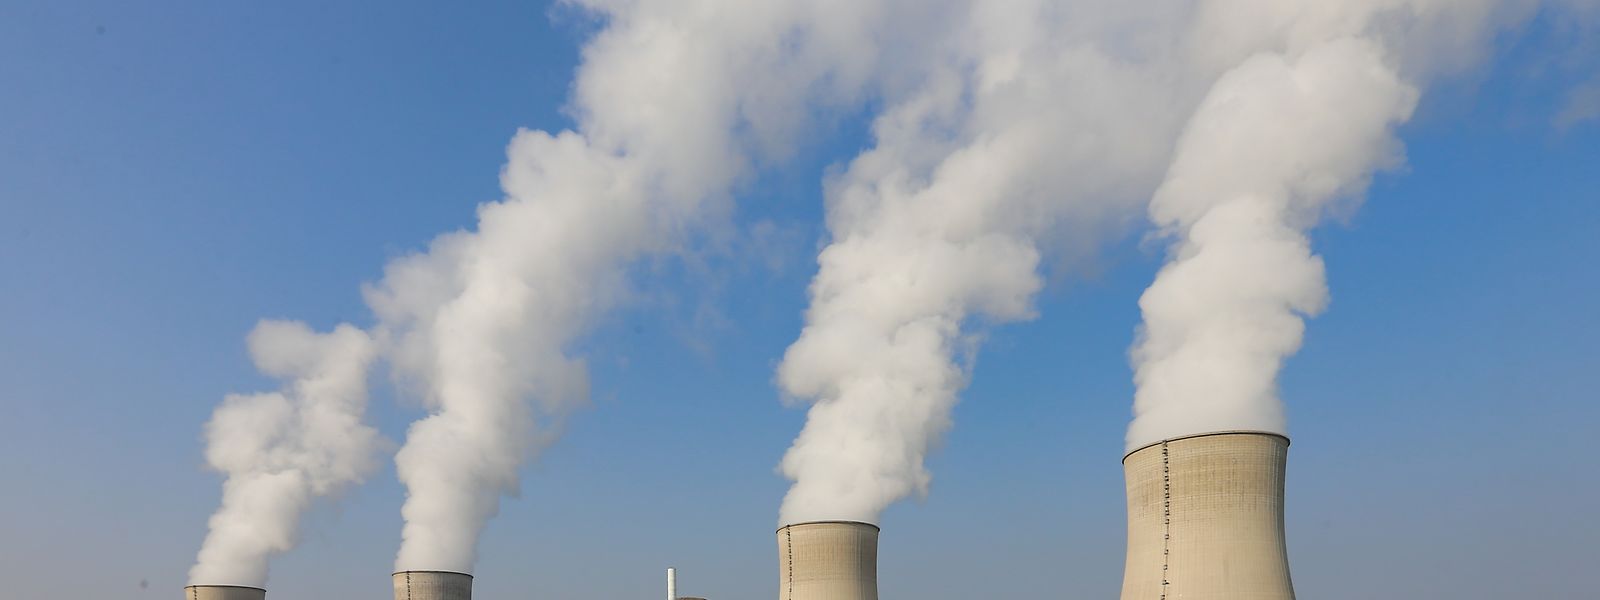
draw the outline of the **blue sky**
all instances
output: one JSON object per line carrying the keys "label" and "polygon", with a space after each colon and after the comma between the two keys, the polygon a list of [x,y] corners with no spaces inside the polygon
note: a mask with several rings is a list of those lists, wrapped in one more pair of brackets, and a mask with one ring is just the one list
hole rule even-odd
{"label": "blue sky", "polygon": [[[348,3],[17,3],[0,4],[0,401],[0,576],[17,594],[166,598],[178,593],[219,495],[219,477],[202,468],[200,428],[224,394],[272,388],[250,365],[242,338],[260,317],[302,318],[317,326],[372,321],[358,293],[389,258],[417,249],[438,232],[471,225],[475,204],[496,199],[505,144],[517,127],[558,129],[571,124],[560,108],[590,22],[540,3],[476,3],[470,10],[409,1],[375,9]],[[1566,91],[1594,72],[1592,63],[1550,67],[1544,57],[1572,54],[1573,34],[1541,20],[1525,36],[1505,41],[1485,67],[1432,90],[1403,134],[1408,167],[1379,177],[1361,211],[1316,233],[1334,299],[1282,376],[1294,440],[1288,491],[1291,564],[1301,597],[1428,598],[1576,597],[1585,589],[1583,556],[1600,527],[1581,514],[1600,490],[1590,442],[1600,421],[1600,267],[1600,121],[1553,127]],[[761,259],[713,253],[695,270],[668,259],[639,269],[650,293],[605,320],[581,345],[591,361],[594,401],[568,424],[565,438],[525,471],[522,497],[506,503],[484,539],[477,574],[481,597],[619,598],[659,596],[663,567],[680,567],[681,592],[715,598],[771,596],[776,584],[772,528],[786,482],[772,470],[805,416],[780,404],[772,368],[798,330],[820,228],[820,174],[865,143],[861,118],[849,119],[741,193],[737,223],[777,225]],[[991,331],[943,448],[932,460],[933,494],[885,514],[880,581],[887,597],[957,598],[984,595],[1110,597],[1120,585],[1123,542],[1122,438],[1132,391],[1126,351],[1139,317],[1135,301],[1162,258],[1134,235],[1107,251],[1093,275],[1058,279],[1039,299],[1039,319]],[[273,597],[386,597],[403,492],[390,467],[308,518],[301,547],[273,563]],[[421,411],[380,384],[369,417],[393,441]]]}

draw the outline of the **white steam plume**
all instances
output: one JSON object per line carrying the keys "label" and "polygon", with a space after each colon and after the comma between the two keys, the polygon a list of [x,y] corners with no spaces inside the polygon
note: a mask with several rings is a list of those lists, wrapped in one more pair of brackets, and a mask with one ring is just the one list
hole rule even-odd
{"label": "white steam plume", "polygon": [[[951,423],[950,414],[970,370],[982,325],[1029,318],[1043,263],[1068,263],[1116,235],[1141,211],[1148,211],[1167,232],[1206,247],[1205,261],[1168,272],[1205,280],[1213,267],[1241,280],[1203,285],[1218,297],[1189,315],[1228,330],[1255,364],[1256,391],[1298,341],[1299,316],[1322,306],[1321,275],[1300,234],[1333,199],[1356,193],[1371,172],[1396,156],[1390,129],[1409,115],[1417,94],[1399,73],[1420,77],[1467,65],[1493,31],[1487,25],[1526,13],[1527,2],[1384,0],[1322,3],[1233,0],[1143,2],[974,2],[954,2],[949,38],[904,71],[916,74],[916,85],[886,90],[885,111],[874,123],[875,144],[828,186],[829,243],[820,255],[804,329],[778,368],[778,383],[791,396],[814,402],[804,428],[780,464],[781,473],[794,481],[779,516],[782,523],[832,519],[875,521],[889,503],[928,490],[925,458]],[[1187,390],[1191,383],[1166,379],[1211,372],[1208,366],[1166,361],[1206,356],[1210,349],[1169,349],[1189,341],[1227,345],[1157,314],[1135,354],[1140,366],[1140,409],[1148,412],[1151,383]],[[1145,301],[1148,309],[1183,312],[1189,291],[1173,291],[1169,275]],[[1258,428],[1273,428],[1280,419],[1274,401],[1241,409]],[[1219,415],[1212,423],[1228,421],[1227,412],[1198,406],[1156,430],[1183,429],[1196,411]],[[1205,208],[1245,196],[1195,230]],[[1235,251],[1259,264],[1215,265]],[[1201,247],[1183,246],[1174,256],[1185,259]],[[1204,400],[1222,408],[1250,400]],[[1149,419],[1141,417],[1135,436],[1143,440]],[[1231,293],[1252,305],[1227,307]],[[1262,327],[1287,328],[1265,337]],[[1232,240],[1231,225],[1248,239]]]}
{"label": "white steam plume", "polygon": [[1177,237],[1171,259],[1139,301],[1145,320],[1133,355],[1136,371],[1135,419],[1128,432],[1129,449],[1182,434],[1232,430],[1284,431],[1284,415],[1275,393],[1275,377],[1284,359],[1300,347],[1304,317],[1320,313],[1327,300],[1323,263],[1312,251],[1304,231],[1322,216],[1329,201],[1358,194],[1374,169],[1399,161],[1391,126],[1409,117],[1418,93],[1400,80],[1372,42],[1347,37],[1318,46],[1293,59],[1276,54],[1255,55],[1219,80],[1185,132],[1167,180],[1150,205],[1152,221]]}
{"label": "white steam plume", "polygon": [[361,422],[367,398],[367,370],[375,355],[375,345],[362,330],[342,324],[329,333],[318,334],[299,321],[261,321],[248,336],[249,350],[259,371],[285,381],[280,392],[228,396],[206,427],[208,465],[226,475],[221,506],[209,521],[210,529],[189,576],[191,584],[265,586],[269,557],[294,547],[301,517],[314,498],[335,494],[348,485],[361,481],[374,467],[380,436]]}
{"label": "white steam plume", "polygon": [[479,207],[477,228],[436,238],[426,252],[390,263],[382,281],[366,290],[401,377],[414,384],[432,413],[412,425],[396,460],[400,479],[408,489],[397,569],[472,570],[479,535],[505,495],[517,492],[522,461],[553,439],[563,415],[587,398],[585,366],[566,349],[595,317],[626,295],[626,268],[642,256],[678,250],[702,224],[722,213],[733,187],[753,163],[784,158],[816,109],[857,103],[871,77],[880,41],[898,35],[880,28],[890,2],[594,1],[578,3],[607,19],[607,26],[586,46],[571,102],[578,129],[556,134],[523,130],[511,141],[501,179],[505,199]]}
{"label": "white steam plume", "polygon": [[1425,79],[1468,66],[1484,52],[1497,27],[1525,19],[1534,4],[1514,1],[1375,0],[1333,3],[1282,3],[1260,0],[1209,2],[1198,14],[1199,28],[1218,50],[1205,57],[1227,67],[1190,118],[1177,145],[1173,162],[1149,207],[1150,220],[1172,241],[1168,261],[1139,301],[1145,319],[1131,353],[1137,387],[1133,421],[1126,436],[1128,450],[1181,435],[1234,430],[1286,432],[1284,409],[1276,393],[1277,375],[1284,361],[1301,347],[1305,320],[1326,308],[1328,296],[1322,259],[1312,251],[1306,231],[1324,219],[1336,202],[1359,200],[1374,171],[1397,166],[1403,158],[1393,129],[1410,118]]}
{"label": "white steam plume", "polygon": [[911,494],[925,494],[930,478],[923,461],[950,424],[950,413],[965,383],[977,341],[971,322],[996,323],[1030,318],[1045,251],[1074,253],[1092,247],[1136,211],[1165,164],[1168,142],[1179,125],[1169,71],[1177,3],[1164,3],[1165,11],[1123,3],[973,2],[954,14],[961,24],[941,55],[931,56],[921,85],[895,97],[874,125],[876,144],[828,187],[828,223],[831,239],[819,256],[805,328],[778,368],[778,382],[787,393],[816,403],[779,469],[794,482],[779,513],[782,524],[835,518],[875,522],[886,505]]}

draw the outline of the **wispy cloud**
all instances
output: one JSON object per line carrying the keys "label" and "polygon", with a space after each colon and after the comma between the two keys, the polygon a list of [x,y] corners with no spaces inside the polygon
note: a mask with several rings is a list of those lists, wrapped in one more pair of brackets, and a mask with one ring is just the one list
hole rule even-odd
{"label": "wispy cloud", "polygon": [[1552,124],[1557,130],[1565,131],[1586,122],[1600,119],[1600,76],[1593,79],[1574,88],[1567,93],[1560,111],[1552,118]]}

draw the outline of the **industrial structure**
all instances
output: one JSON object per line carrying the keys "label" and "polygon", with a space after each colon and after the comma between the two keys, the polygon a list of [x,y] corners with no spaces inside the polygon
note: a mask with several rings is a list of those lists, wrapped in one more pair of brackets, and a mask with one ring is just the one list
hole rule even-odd
{"label": "industrial structure", "polygon": [[706,600],[705,598],[688,596],[677,596],[677,585],[676,568],[667,568],[667,600]]}
{"label": "industrial structure", "polygon": [[265,600],[265,590],[261,588],[243,586],[223,585],[192,585],[184,588],[184,600]]}
{"label": "industrial structure", "polygon": [[[1121,600],[1294,600],[1284,532],[1284,492],[1288,438],[1272,432],[1228,431],[1176,437],[1137,448],[1123,457],[1127,491],[1127,551]],[[877,600],[878,525],[841,520],[794,523],[776,529],[780,573],[779,600]],[[473,575],[453,571],[415,570],[392,573],[394,600],[471,600]],[[192,585],[184,588],[185,600],[266,600],[264,588],[230,585]],[[679,596],[676,568],[666,569],[667,600],[705,600],[699,597]]]}
{"label": "industrial structure", "polygon": [[394,600],[471,600],[472,576],[468,574],[448,571],[402,571],[392,574]]}
{"label": "industrial structure", "polygon": [[1128,509],[1128,538],[1122,600],[1294,600],[1284,535],[1284,485],[1288,438],[1278,434],[1254,432],[1220,432],[1170,439],[1140,448],[1124,456]]}
{"label": "industrial structure", "polygon": [[779,600],[877,600],[876,562],[879,528],[872,524],[850,521],[821,521],[787,525],[777,530],[780,570]]}

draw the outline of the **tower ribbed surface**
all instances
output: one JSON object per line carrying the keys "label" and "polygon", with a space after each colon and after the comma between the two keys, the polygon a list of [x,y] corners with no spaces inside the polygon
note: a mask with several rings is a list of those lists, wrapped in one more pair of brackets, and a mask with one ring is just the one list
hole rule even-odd
{"label": "tower ribbed surface", "polygon": [[1128,546],[1122,600],[1293,600],[1284,533],[1284,482],[1288,440],[1280,435],[1254,433],[1220,433],[1170,440],[1137,450],[1124,459],[1128,499]]}
{"label": "tower ribbed surface", "polygon": [[443,571],[401,571],[393,574],[394,600],[471,600],[472,577],[467,574]]}
{"label": "tower ribbed surface", "polygon": [[184,600],[264,600],[266,590],[259,588],[239,586],[196,585],[184,587]]}
{"label": "tower ribbed surface", "polygon": [[866,523],[837,521],[793,524],[779,529],[777,533],[780,567],[780,600],[877,600],[876,561],[879,528]]}

